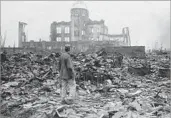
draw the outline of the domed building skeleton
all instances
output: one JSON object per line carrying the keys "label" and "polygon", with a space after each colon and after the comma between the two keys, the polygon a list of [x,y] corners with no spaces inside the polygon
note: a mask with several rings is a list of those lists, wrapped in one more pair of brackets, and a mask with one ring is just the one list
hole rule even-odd
{"label": "domed building skeleton", "polygon": [[122,46],[130,46],[130,40],[129,31],[128,27],[124,28],[123,27],[122,34],[115,35],[109,34],[108,33],[108,28],[105,24],[105,21],[103,20],[98,21],[94,21],[89,18],[89,12],[86,5],[85,5],[83,1],[77,1],[72,7],[70,12],[71,14],[70,16],[71,20],[72,21],[68,22],[63,21],[59,22],[54,21],[51,25],[50,38],[50,42],[42,41],[40,43],[32,41],[28,42],[23,42],[23,46],[26,47],[32,47],[48,49],[62,49],[63,45],[67,43],[71,44],[75,49],[82,51],[84,51],[93,46],[93,47],[103,45]]}

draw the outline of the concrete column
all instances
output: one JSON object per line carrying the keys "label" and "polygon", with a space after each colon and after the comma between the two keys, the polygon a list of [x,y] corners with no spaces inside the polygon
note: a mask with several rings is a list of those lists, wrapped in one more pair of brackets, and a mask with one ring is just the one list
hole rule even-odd
{"label": "concrete column", "polygon": [[18,28],[18,47],[22,47],[22,33],[21,35],[22,31],[22,25],[19,21]]}
{"label": "concrete column", "polygon": [[[79,19],[79,40],[82,40],[82,21],[80,16]],[[80,13],[79,15],[81,15]]]}
{"label": "concrete column", "polygon": [[71,13],[71,41],[74,41],[74,18]]}

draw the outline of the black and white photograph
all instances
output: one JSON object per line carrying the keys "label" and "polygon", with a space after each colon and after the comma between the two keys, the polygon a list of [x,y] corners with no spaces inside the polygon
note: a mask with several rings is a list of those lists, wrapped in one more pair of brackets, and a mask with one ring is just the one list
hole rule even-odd
{"label": "black and white photograph", "polygon": [[78,0],[64,1],[60,0],[40,1],[23,0],[19,1],[1,0],[0,3],[0,50],[1,55],[0,61],[1,65],[0,76],[0,96],[0,118],[171,118],[171,82],[170,75],[171,65],[170,35],[171,31],[170,18],[170,0],[162,1],[121,1],[113,0],[109,1],[101,0],[97,1],[89,0]]}

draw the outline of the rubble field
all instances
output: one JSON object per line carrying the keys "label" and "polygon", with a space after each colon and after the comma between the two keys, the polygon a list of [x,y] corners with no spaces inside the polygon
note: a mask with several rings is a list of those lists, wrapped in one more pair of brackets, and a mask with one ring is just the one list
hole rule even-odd
{"label": "rubble field", "polygon": [[170,118],[171,114],[171,92],[170,69],[170,55],[167,53],[157,54],[153,52],[151,53],[147,53],[145,59],[134,58],[126,57],[119,53],[107,54],[103,49],[95,53],[89,54],[80,53],[76,55],[71,55],[73,61],[76,74],[76,81],[77,85],[76,90],[76,99],[72,103],[68,98],[67,104],[62,104],[60,96],[60,82],[58,68],[58,59],[61,53],[53,53],[47,56],[31,53],[22,54],[18,53],[5,56],[1,54],[1,117],[4,118]]}

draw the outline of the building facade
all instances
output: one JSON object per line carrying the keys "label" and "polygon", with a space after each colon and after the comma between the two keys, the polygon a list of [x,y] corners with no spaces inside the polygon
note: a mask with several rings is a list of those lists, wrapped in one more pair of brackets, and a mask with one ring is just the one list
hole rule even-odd
{"label": "building facade", "polygon": [[32,41],[28,42],[23,42],[23,46],[26,47],[33,47],[47,49],[62,49],[63,46],[67,43],[68,43],[75,49],[79,50],[84,51],[88,49],[93,46],[101,45],[105,44],[109,44],[113,46],[130,46],[130,43],[129,30],[127,27],[123,29],[121,34],[114,35],[112,34],[108,34],[108,28],[105,24],[105,20],[94,21],[89,18],[89,12],[85,4],[84,3],[79,1],[74,4],[70,11],[70,17],[71,21],[67,22],[63,21],[59,22],[53,21],[55,22],[51,23],[50,30],[50,41],[42,41],[36,42]]}
{"label": "building facade", "polygon": [[92,21],[89,17],[89,12],[87,9],[85,4],[78,2],[75,4],[74,4],[70,12],[71,14],[70,19],[71,17],[71,21],[69,22],[63,22],[65,21],[59,22],[53,22],[51,25],[51,41],[63,41],[67,42],[74,41],[82,41],[93,40],[97,41],[106,39],[105,36],[106,35],[108,34],[108,27],[105,25],[104,20],[96,21]]}

